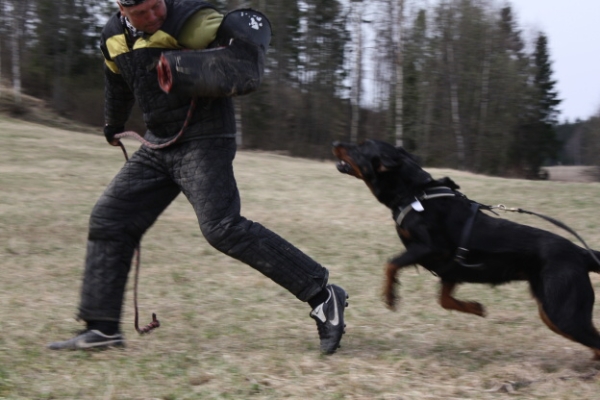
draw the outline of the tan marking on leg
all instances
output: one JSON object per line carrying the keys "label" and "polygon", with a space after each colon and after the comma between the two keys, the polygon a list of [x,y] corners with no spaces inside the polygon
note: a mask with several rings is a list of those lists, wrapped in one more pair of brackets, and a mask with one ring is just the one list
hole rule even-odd
{"label": "tan marking on leg", "polygon": [[383,288],[383,298],[384,302],[389,309],[395,311],[397,299],[396,288],[397,283],[396,276],[398,270],[397,266],[391,263],[387,263],[385,271],[385,276]]}
{"label": "tan marking on leg", "polygon": [[[574,342],[581,344],[582,343],[577,342],[573,337],[563,332],[552,322],[543,309],[541,302],[537,298],[536,300],[538,307],[539,315],[542,321],[548,326],[550,330]],[[593,359],[600,361],[600,349],[590,348],[594,354]]]}
{"label": "tan marking on leg", "polygon": [[485,309],[480,303],[476,302],[468,302],[459,300],[453,297],[452,294],[456,285],[456,283],[442,282],[442,284],[439,301],[441,306],[445,309],[450,310],[454,310],[466,313],[474,314],[480,316],[485,316]]}
{"label": "tan marking on leg", "polygon": [[552,322],[543,309],[543,307],[539,300],[536,299],[538,305],[538,309],[539,315],[541,319],[549,328],[549,329],[558,334],[570,340],[575,341],[571,336],[566,334],[563,332]]}

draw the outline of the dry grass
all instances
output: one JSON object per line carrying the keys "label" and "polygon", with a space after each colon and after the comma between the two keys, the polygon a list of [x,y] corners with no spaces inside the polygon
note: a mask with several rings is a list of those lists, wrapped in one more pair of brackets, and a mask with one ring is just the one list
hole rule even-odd
{"label": "dry grass", "polygon": [[[307,306],[252,269],[213,250],[203,241],[190,205],[182,196],[176,200],[142,241],[141,311],[143,324],[156,311],[164,326],[148,336],[140,337],[134,332],[130,288],[128,294],[123,328],[128,340],[127,349],[98,352],[49,352],[44,347],[48,341],[68,337],[81,326],[72,319],[77,305],[89,211],[100,193],[124,161],[119,150],[106,145],[102,136],[84,135],[0,118],[0,398],[15,399],[505,399],[598,399],[600,364],[591,361],[591,351],[550,332],[540,320],[525,284],[511,284],[497,287],[462,285],[457,296],[479,300],[487,306],[489,316],[485,319],[446,311],[437,306],[437,279],[422,269],[402,273],[402,301],[396,314],[384,308],[379,297],[383,265],[387,259],[402,249],[395,235],[389,212],[374,199],[362,182],[337,173],[332,162],[316,162],[261,153],[240,152],[235,162],[245,216],[264,223],[331,269],[332,281],[345,287],[351,296],[346,315],[348,326],[342,349],[331,357],[319,357],[317,333]],[[488,204],[502,203],[554,216],[575,229],[592,247],[600,248],[600,184],[507,180],[447,170],[430,170],[436,177],[451,175],[469,197]],[[536,218],[510,214],[503,217],[555,230]],[[600,279],[593,275],[594,287],[600,288]]]}
{"label": "dry grass", "polygon": [[542,170],[545,170],[548,174],[548,179],[556,181],[581,182],[598,182],[598,167],[592,166],[552,166],[550,167],[543,167]]}

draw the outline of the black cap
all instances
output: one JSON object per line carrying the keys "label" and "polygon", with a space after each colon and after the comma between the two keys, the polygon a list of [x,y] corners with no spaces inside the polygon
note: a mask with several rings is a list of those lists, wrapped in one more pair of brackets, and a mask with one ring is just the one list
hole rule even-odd
{"label": "black cap", "polygon": [[121,5],[125,7],[129,7],[133,6],[138,5],[146,1],[147,0],[118,0],[118,1]]}

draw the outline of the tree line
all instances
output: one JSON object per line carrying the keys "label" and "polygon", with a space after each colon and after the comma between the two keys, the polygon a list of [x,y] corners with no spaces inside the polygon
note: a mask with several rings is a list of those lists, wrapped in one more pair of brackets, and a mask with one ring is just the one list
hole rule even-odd
{"label": "tree line", "polygon": [[[600,128],[598,118],[559,125],[560,94],[556,90],[547,36],[542,32],[526,39],[511,6],[494,0],[440,0],[429,8],[404,7],[404,0],[302,0],[256,1],[216,0],[214,4],[223,12],[240,7],[252,7],[263,11],[271,20],[273,35],[268,55],[264,82],[257,93],[237,99],[242,148],[284,151],[297,157],[330,158],[330,143],[335,140],[359,141],[365,138],[377,138],[400,144],[418,155],[426,165],[456,168],[494,175],[536,177],[541,167],[548,163],[596,163],[592,149],[600,146]],[[105,21],[117,8],[113,1],[85,0],[0,0],[0,79],[14,90],[44,99],[60,115],[102,127],[103,88],[102,59],[98,48],[99,34]],[[128,128],[144,132],[138,110],[133,115]]]}

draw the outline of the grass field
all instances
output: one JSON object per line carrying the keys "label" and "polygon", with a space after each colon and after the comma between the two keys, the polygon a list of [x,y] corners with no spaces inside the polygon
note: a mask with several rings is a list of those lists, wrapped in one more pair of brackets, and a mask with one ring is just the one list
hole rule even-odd
{"label": "grass field", "polygon": [[[329,268],[332,281],[346,288],[351,298],[346,314],[347,333],[337,354],[327,357],[319,356],[316,326],[308,316],[309,307],[252,269],[215,251],[202,238],[192,209],[183,196],[176,200],[143,239],[140,296],[141,323],[148,323],[152,312],[156,312],[163,326],[148,336],[138,336],[134,331],[131,283],[128,288],[123,326],[128,342],[127,349],[98,352],[52,352],[45,349],[46,342],[69,337],[82,326],[74,320],[82,271],[88,218],[93,204],[124,161],[119,149],[106,145],[103,136],[75,133],[0,117],[0,399],[374,399],[598,399],[600,395],[600,362],[591,361],[591,351],[551,332],[537,317],[537,308],[524,282],[498,286],[461,285],[457,297],[481,301],[488,309],[487,319],[445,311],[437,303],[438,279],[422,269],[409,269],[400,276],[402,300],[397,313],[386,310],[379,297],[383,267],[387,259],[402,250],[388,211],[375,200],[362,182],[337,172],[333,161],[320,162],[255,152],[239,152],[235,164],[244,215],[274,230]],[[429,170],[436,177],[451,175],[469,197],[485,204],[504,204],[553,216],[575,229],[592,247],[600,248],[600,184],[498,179],[450,170]],[[563,233],[535,217],[507,214],[500,216]],[[593,274],[592,281],[599,294],[600,278]],[[130,153],[137,145],[127,142]],[[593,318],[600,323],[598,310]]]}

